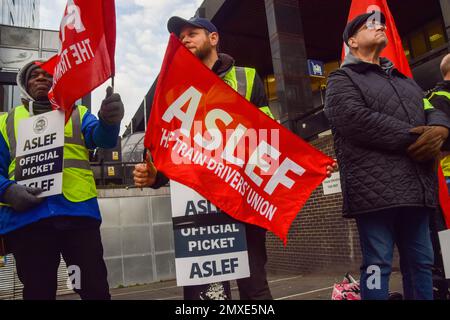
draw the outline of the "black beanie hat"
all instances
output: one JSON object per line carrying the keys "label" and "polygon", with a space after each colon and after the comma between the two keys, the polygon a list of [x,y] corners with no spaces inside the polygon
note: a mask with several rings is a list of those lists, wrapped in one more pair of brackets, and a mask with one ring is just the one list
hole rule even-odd
{"label": "black beanie hat", "polygon": [[376,17],[380,17],[381,21],[379,22],[384,23],[385,23],[385,17],[383,13],[379,11],[374,11],[364,14],[362,14],[356,17],[347,24],[343,33],[343,39],[345,44],[348,44],[348,40],[358,31],[360,27],[366,23],[370,18],[375,19]]}

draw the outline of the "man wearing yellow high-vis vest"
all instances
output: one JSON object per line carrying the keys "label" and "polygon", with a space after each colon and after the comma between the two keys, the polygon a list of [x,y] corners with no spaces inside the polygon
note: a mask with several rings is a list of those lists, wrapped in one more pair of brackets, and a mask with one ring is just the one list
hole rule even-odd
{"label": "man wearing yellow high-vis vest", "polygon": [[[226,54],[216,52],[219,40],[218,30],[209,20],[197,17],[187,20],[177,17],[172,17],[168,22],[168,30],[178,36],[181,42],[209,68],[235,90],[268,116],[273,118],[266,96],[263,83],[257,74],[254,68],[236,66],[233,58]],[[266,276],[265,265],[267,261],[266,246],[266,230],[255,225],[245,223],[249,259],[250,277],[237,280],[240,298],[244,300],[251,300],[272,299]],[[150,187],[156,189],[166,184],[168,180],[161,172],[151,171],[144,165],[137,165],[134,173],[136,185],[140,187]],[[201,299],[186,288],[183,297],[188,300]],[[223,284],[229,287],[229,283]],[[229,288],[224,290],[229,291]]]}
{"label": "man wearing yellow high-vis vest", "polygon": [[61,254],[66,262],[75,290],[84,299],[110,299],[106,268],[103,258],[103,250],[100,233],[101,220],[94,177],[89,165],[89,150],[97,147],[112,148],[116,145],[124,110],[123,104],[119,95],[112,92],[112,88],[107,88],[107,97],[103,100],[99,113],[100,121],[83,106],[74,106],[70,120],[66,123],[64,131],[64,160],[62,194],[43,198],[36,197],[43,191],[41,189],[22,186],[14,181],[16,150],[19,122],[32,116],[52,111],[47,95],[52,85],[52,77],[43,70],[33,61],[24,66],[17,75],[17,83],[21,91],[23,104],[0,116],[0,234],[6,239],[6,250],[14,255],[18,276],[24,286],[23,299],[55,299],[57,287],[57,273]]}
{"label": "man wearing yellow high-vis vest", "polygon": [[[435,299],[444,300],[448,300],[450,296],[450,280],[445,279],[444,270],[444,265],[442,257],[438,233],[439,232],[447,229],[443,210],[436,210],[435,213],[430,221],[432,244],[433,242],[434,256],[433,281],[434,287],[434,295]],[[428,108],[434,108],[443,112],[450,121],[450,53],[443,58],[440,67],[443,81],[438,83],[432,91],[428,95]],[[450,139],[447,139],[442,148],[444,151],[442,152],[440,162],[448,187],[450,187],[450,153],[447,151],[450,150]]]}
{"label": "man wearing yellow high-vis vest", "polygon": [[[440,68],[443,77],[443,81],[437,84],[436,86],[428,96],[429,101],[433,107],[440,110],[445,113],[450,120],[450,53],[443,58]],[[441,165],[445,176],[447,180],[447,184],[450,184],[450,156],[445,156],[441,161]]]}

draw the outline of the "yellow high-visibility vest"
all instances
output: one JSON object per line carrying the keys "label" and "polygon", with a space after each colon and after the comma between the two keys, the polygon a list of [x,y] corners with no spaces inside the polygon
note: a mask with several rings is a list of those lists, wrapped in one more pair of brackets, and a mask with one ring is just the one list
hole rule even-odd
{"label": "yellow high-visibility vest", "polygon": [[[255,68],[243,67],[239,67],[233,66],[223,77],[222,79],[242,96],[245,97],[250,102],[253,89],[256,72]],[[271,118],[274,119],[274,117],[270,110],[269,106],[262,106],[258,109],[263,112]]]}
{"label": "yellow high-visibility vest", "polygon": [[[84,106],[76,106],[73,111],[71,117],[65,126],[64,131],[65,140],[64,149],[63,185],[62,189],[64,197],[70,201],[75,202],[82,202],[97,197],[97,192],[94,177],[89,162],[89,152],[85,145],[84,138],[81,130],[82,120],[88,109]],[[8,171],[8,178],[15,181],[16,155],[16,147],[18,124],[21,121],[30,117],[29,111],[22,105],[16,107],[6,114],[0,115],[0,131],[9,149],[11,160]],[[0,205],[7,205],[1,203]]]}

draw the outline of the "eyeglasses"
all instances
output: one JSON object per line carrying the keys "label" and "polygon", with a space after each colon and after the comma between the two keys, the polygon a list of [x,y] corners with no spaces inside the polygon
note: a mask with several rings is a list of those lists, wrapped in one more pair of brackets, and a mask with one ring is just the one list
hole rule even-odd
{"label": "eyeglasses", "polygon": [[382,22],[374,20],[372,21],[368,21],[365,25],[365,27],[369,30],[378,30],[379,28],[383,28],[386,32],[387,28],[387,27],[385,23],[380,23]]}

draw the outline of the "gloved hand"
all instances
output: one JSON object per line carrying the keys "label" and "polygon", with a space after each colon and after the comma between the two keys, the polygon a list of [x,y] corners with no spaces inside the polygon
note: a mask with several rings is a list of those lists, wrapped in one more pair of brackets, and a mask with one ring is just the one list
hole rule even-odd
{"label": "gloved hand", "polygon": [[35,197],[44,191],[39,188],[28,187],[14,183],[9,186],[4,193],[3,198],[4,202],[10,205],[14,211],[23,212],[28,210],[36,206],[42,202],[43,198]]}
{"label": "gloved hand", "polygon": [[423,162],[428,161],[435,159],[439,156],[441,147],[448,137],[450,131],[446,128],[441,126],[422,126],[411,129],[410,132],[413,133],[420,134],[420,136],[415,143],[410,146],[407,151],[410,156],[415,160],[419,162]]}
{"label": "gloved hand", "polygon": [[113,88],[109,86],[106,91],[107,91],[106,98],[103,100],[98,114],[99,118],[109,125],[115,125],[120,123],[124,116],[124,106],[122,102],[119,94],[113,92]]}

